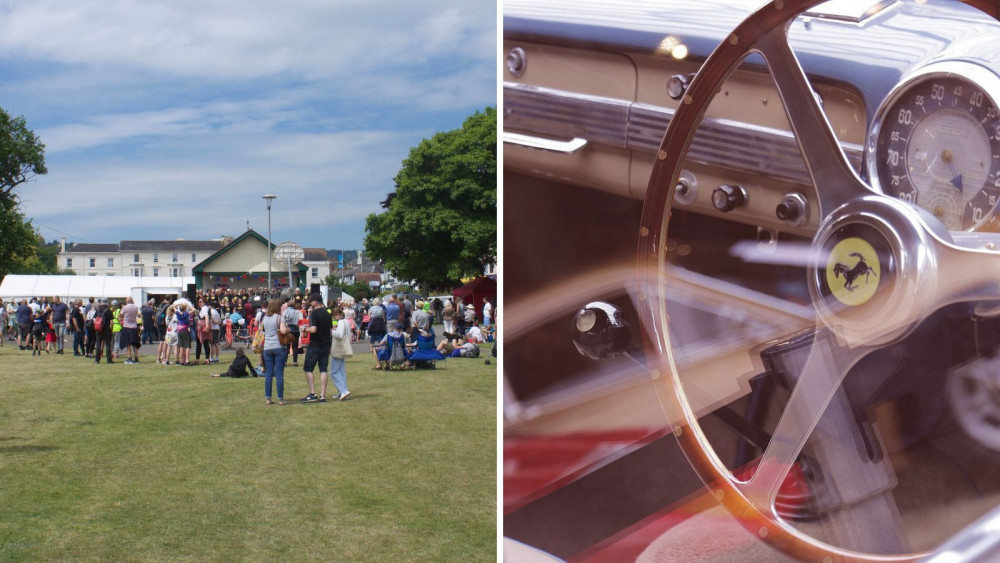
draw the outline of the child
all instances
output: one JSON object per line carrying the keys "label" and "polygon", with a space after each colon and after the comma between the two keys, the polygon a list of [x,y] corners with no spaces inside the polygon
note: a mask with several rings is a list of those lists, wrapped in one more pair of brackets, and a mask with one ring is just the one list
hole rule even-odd
{"label": "child", "polygon": [[51,315],[46,315],[45,326],[45,351],[47,354],[55,349],[56,337],[55,329],[50,319]]}
{"label": "child", "polygon": [[235,358],[230,365],[226,373],[222,373],[212,374],[211,377],[246,377],[252,374],[253,377],[258,377],[257,373],[243,349],[237,349]]}
{"label": "child", "polygon": [[40,308],[35,314],[32,320],[32,326],[30,339],[34,357],[36,355],[40,356],[42,351],[42,346],[45,336],[45,320],[43,312]]}
{"label": "child", "polygon": [[158,363],[166,365],[171,365],[170,359],[175,353],[178,340],[177,331],[177,322],[175,316],[175,309],[173,305],[169,305],[165,312],[165,316],[166,330],[164,340],[160,341],[158,352]]}

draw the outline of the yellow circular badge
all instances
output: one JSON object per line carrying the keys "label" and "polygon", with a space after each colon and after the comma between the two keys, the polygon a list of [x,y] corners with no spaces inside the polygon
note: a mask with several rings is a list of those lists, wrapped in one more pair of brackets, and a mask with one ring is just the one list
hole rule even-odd
{"label": "yellow circular badge", "polygon": [[867,241],[856,237],[843,239],[834,247],[829,257],[826,272],[827,285],[835,298],[845,305],[852,306],[862,305],[871,299],[877,289],[881,273],[879,260],[875,250]]}

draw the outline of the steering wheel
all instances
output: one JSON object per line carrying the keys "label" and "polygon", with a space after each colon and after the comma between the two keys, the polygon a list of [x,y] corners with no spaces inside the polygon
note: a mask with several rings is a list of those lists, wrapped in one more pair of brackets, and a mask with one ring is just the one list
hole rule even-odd
{"label": "steering wheel", "polygon": [[[654,164],[640,223],[639,272],[645,294],[640,296],[640,308],[647,326],[644,342],[666,411],[680,414],[672,428],[693,467],[720,502],[753,534],[796,557],[821,560],[907,560],[920,555],[868,550],[863,542],[856,546],[832,545],[800,531],[780,516],[776,506],[779,490],[829,406],[837,401],[838,390],[849,371],[873,353],[901,341],[934,312],[954,303],[1000,300],[1000,255],[995,248],[968,248],[957,245],[941,223],[909,204],[875,191],[850,165],[806,76],[789,45],[787,31],[794,18],[821,0],[773,0],[742,22],[712,54],[689,85],[669,125]],[[819,227],[809,244],[807,282],[815,323],[798,366],[800,372],[763,456],[750,478],[739,478],[723,463],[699,421],[687,386],[681,377],[669,323],[668,286],[668,236],[675,190],[698,125],[726,78],[751,54],[761,55],[768,66],[815,188]],[[831,282],[843,275],[845,255],[854,256],[869,269],[853,272],[870,279],[863,292],[847,295]],[[996,18],[1000,1],[965,1]]]}

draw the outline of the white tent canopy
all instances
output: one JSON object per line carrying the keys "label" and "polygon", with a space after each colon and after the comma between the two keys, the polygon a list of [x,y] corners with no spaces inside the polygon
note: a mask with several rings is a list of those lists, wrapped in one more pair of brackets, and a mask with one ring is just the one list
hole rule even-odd
{"label": "white tent canopy", "polygon": [[122,298],[130,296],[138,303],[143,301],[151,294],[183,294],[187,285],[194,283],[194,277],[148,277],[102,276],[22,275],[7,275],[0,284],[0,299],[6,300],[23,298],[59,296],[64,301],[80,298],[85,300],[90,297],[101,298]]}

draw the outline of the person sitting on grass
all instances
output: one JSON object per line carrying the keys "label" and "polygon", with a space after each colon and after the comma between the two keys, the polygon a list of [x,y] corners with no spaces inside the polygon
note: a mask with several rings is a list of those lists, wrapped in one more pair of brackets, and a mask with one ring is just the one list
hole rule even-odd
{"label": "person sitting on grass", "polygon": [[460,338],[447,339],[447,338],[438,345],[436,349],[444,355],[448,357],[470,357],[474,358],[478,357],[480,352],[478,344],[472,339],[463,342]]}
{"label": "person sitting on grass", "polygon": [[252,377],[258,377],[257,373],[243,349],[237,349],[235,358],[231,363],[227,372],[212,374],[211,377],[246,377],[252,375]]}

